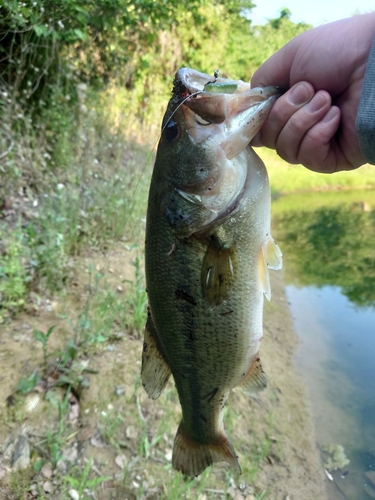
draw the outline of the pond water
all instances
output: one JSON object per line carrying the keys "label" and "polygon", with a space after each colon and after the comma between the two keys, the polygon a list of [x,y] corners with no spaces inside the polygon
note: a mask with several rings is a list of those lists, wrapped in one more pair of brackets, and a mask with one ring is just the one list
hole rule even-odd
{"label": "pond water", "polygon": [[350,462],[330,471],[333,481],[327,481],[329,499],[367,500],[375,497],[375,192],[335,193],[281,197],[273,204],[274,230],[284,253],[285,265],[286,291],[300,343],[296,359],[296,364],[308,387],[318,446],[322,453],[322,461],[326,463],[331,456],[324,451],[325,446],[331,444],[343,446],[345,455]]}

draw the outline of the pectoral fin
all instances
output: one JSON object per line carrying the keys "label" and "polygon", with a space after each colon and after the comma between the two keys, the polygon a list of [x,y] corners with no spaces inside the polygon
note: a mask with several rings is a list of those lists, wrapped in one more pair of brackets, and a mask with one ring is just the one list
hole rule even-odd
{"label": "pectoral fin", "polygon": [[159,397],[167,383],[171,373],[171,371],[160,349],[156,331],[150,315],[149,316],[146,325],[144,337],[144,340],[142,356],[142,364],[141,375],[142,383],[149,397],[156,399]]}
{"label": "pectoral fin", "polygon": [[267,387],[268,383],[267,377],[262,367],[259,356],[256,356],[247,374],[244,379],[239,386],[235,387],[248,395],[254,394],[263,390]]}
{"label": "pectoral fin", "polygon": [[276,241],[270,236],[266,244],[263,248],[264,255],[268,268],[276,270],[280,270],[282,267],[282,253]]}
{"label": "pectoral fin", "polygon": [[207,248],[202,267],[201,276],[201,281],[203,296],[210,302],[217,305],[229,297],[230,291],[237,277],[237,267],[236,250],[235,245],[227,249],[222,247],[214,237]]}
{"label": "pectoral fin", "polygon": [[278,245],[275,240],[270,236],[263,245],[259,254],[259,270],[260,280],[264,295],[269,301],[271,298],[271,290],[269,277],[269,273],[268,269],[272,269],[277,270],[281,269],[282,265],[282,254],[280,249]]}

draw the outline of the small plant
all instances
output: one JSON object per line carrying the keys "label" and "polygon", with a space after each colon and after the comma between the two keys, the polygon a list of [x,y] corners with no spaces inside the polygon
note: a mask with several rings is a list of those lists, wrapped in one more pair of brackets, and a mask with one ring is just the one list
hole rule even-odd
{"label": "small plant", "polygon": [[146,459],[149,459],[151,451],[161,440],[162,439],[162,435],[158,435],[151,440],[149,438],[147,434],[146,432],[142,439],[140,445],[140,454],[144,455]]}
{"label": "small plant", "polygon": [[144,275],[142,268],[142,262],[141,258],[138,254],[134,261],[130,262],[135,269],[135,281],[125,280],[131,285],[127,300],[132,316],[133,322],[132,326],[138,333],[138,337],[143,329],[146,322],[147,310],[147,296],[145,288]]}
{"label": "small plant", "polygon": [[43,349],[43,359],[44,371],[45,373],[47,369],[48,349],[48,344],[49,338],[53,331],[55,327],[56,326],[53,326],[48,329],[47,333],[43,333],[41,330],[35,329],[34,331],[34,335],[33,335],[35,340],[41,342]]}
{"label": "small plant", "polygon": [[118,440],[116,436],[117,431],[119,427],[124,421],[123,417],[115,412],[102,412],[99,427],[101,435],[110,445],[118,446]]}
{"label": "small plant", "polygon": [[50,402],[51,406],[58,410],[58,424],[57,429],[51,429],[47,432],[46,443],[50,458],[51,463],[55,466],[58,461],[63,458],[63,455],[61,449],[66,440],[64,436],[66,428],[65,419],[69,411],[69,399],[70,387],[62,400],[56,395],[54,391],[48,391],[46,394],[46,400]]}
{"label": "small plant", "polygon": [[[1,308],[17,311],[24,305],[26,293],[26,288],[27,274],[24,263],[25,253],[22,232],[19,226],[11,235],[10,239],[6,241],[4,237],[5,235],[0,228],[0,242],[4,247],[2,253],[0,253],[0,294]],[[0,323],[3,320],[0,308]]]}
{"label": "small plant", "polygon": [[93,497],[83,495],[85,489],[93,489],[105,481],[111,479],[111,477],[102,476],[89,479],[89,475],[93,464],[93,460],[91,457],[82,473],[78,472],[76,473],[76,477],[68,476],[63,477],[64,481],[67,483],[78,492],[79,498],[81,500],[88,500]]}
{"label": "small plant", "polygon": [[36,370],[28,377],[20,380],[16,387],[16,391],[23,395],[27,394],[32,391],[35,387],[37,383],[38,379],[37,374],[37,370]]}

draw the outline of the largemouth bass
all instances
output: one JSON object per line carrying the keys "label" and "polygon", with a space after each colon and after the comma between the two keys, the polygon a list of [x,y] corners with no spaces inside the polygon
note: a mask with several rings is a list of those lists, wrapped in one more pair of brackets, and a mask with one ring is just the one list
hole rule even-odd
{"label": "largemouth bass", "polygon": [[267,378],[261,366],[258,352],[262,333],[263,296],[270,297],[268,268],[280,269],[282,254],[270,234],[270,193],[267,173],[263,163],[249,146],[249,142],[261,127],[280,91],[274,87],[251,89],[248,83],[212,77],[184,67],[176,73],[173,94],[164,117],[149,194],[146,234],[146,280],[149,304],[142,359],[142,383],[150,398],[159,398],[172,372],[182,408],[182,418],[174,442],[172,462],[174,468],[191,477],[198,475],[214,462],[226,461],[240,473],[237,456],[223,428],[223,410],[231,390],[237,386],[249,395],[266,388]]}

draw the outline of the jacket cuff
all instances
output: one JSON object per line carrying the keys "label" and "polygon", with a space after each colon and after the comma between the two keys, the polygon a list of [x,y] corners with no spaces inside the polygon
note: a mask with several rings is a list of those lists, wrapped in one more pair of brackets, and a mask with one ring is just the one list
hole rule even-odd
{"label": "jacket cuff", "polygon": [[356,121],[356,127],[358,134],[361,151],[368,163],[375,164],[375,38],[374,38],[367,63],[366,70],[361,93]]}

